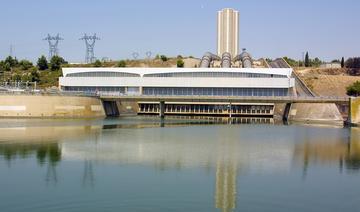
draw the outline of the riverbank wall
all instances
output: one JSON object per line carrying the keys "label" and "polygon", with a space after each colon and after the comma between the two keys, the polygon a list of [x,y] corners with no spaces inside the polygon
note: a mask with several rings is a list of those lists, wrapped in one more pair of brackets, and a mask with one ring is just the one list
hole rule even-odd
{"label": "riverbank wall", "polygon": [[291,124],[291,122],[295,122],[313,124],[327,124],[342,125],[344,124],[344,120],[336,104],[320,103],[313,104],[305,103],[295,103],[291,105],[288,116],[288,120]]}
{"label": "riverbank wall", "polygon": [[[97,97],[56,95],[40,94],[33,95],[25,94],[9,94],[7,95],[0,95],[0,118],[96,118],[109,116],[104,105],[107,101],[103,101]],[[287,122],[295,122],[317,124],[331,124],[342,125],[344,120],[338,108],[335,104],[325,104],[319,103],[315,104],[303,103],[293,103],[288,109],[286,104],[276,104],[274,110],[274,119],[281,120],[285,113]],[[115,104],[110,104],[111,109],[117,109],[115,115],[136,115],[139,110],[139,106],[138,102],[114,101]],[[349,115],[349,123],[356,125],[360,125],[360,98],[353,98],[350,103],[351,107]]]}
{"label": "riverbank wall", "polygon": [[8,95],[0,95],[0,117],[3,118],[88,118],[105,117],[105,114],[102,102],[99,98],[94,97],[74,96],[48,95],[45,94],[43,95],[38,94],[34,95],[16,95],[10,94]]}
{"label": "riverbank wall", "polygon": [[350,101],[350,111],[349,118],[348,122],[351,124],[356,126],[360,126],[360,97],[358,98],[351,98]]}

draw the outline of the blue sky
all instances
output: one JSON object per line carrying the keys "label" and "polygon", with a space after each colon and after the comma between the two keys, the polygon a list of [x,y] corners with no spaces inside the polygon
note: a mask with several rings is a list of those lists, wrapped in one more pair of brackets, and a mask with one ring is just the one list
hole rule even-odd
{"label": "blue sky", "polygon": [[47,43],[42,40],[48,33],[55,34],[59,32],[64,39],[59,45],[60,53],[66,59],[71,62],[79,62],[84,61],[85,51],[85,44],[79,40],[83,33],[96,33],[102,39],[96,43],[95,54],[98,58],[107,57],[114,59],[131,58],[132,52],[139,52],[140,57],[145,57],[146,51],[173,56],[180,54],[200,57],[207,51],[216,52],[216,11],[226,7],[231,7],[240,11],[240,48],[246,47],[255,57],[268,57],[272,58],[286,56],[301,59],[303,51],[308,51],[312,57],[318,56],[323,59],[328,60],[341,57],[360,56],[360,0],[272,0],[184,0],[180,1],[166,0],[61,0],[57,1],[49,0],[0,0],[1,5],[0,20],[1,29],[0,44],[0,60],[8,55],[11,43],[14,49],[14,54],[19,58],[34,60],[40,55],[47,55],[48,49]]}

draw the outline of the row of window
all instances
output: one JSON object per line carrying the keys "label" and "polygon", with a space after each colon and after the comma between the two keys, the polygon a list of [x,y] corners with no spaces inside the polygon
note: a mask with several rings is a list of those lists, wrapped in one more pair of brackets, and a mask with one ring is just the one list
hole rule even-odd
{"label": "row of window", "polygon": [[[189,78],[204,77],[204,78],[208,77],[219,78],[284,78],[288,77],[283,75],[269,74],[246,73],[226,72],[181,72],[179,73],[167,73],[149,74],[145,74],[144,77],[175,77],[182,78],[180,77]],[[75,73],[67,74],[67,77],[140,77],[140,75],[138,74],[129,73],[121,72],[101,72],[97,71],[99,72],[89,72]]]}
{"label": "row of window", "polygon": [[140,77],[140,75],[138,74],[129,73],[119,72],[107,72],[103,71],[105,72],[91,72],[73,73],[65,75],[68,77]]}
{"label": "row of window", "polygon": [[186,77],[193,78],[199,77],[208,78],[258,78],[287,78],[287,76],[283,75],[268,74],[248,73],[227,72],[182,72],[178,73],[167,73],[149,74],[145,74],[144,77],[175,77],[182,78],[180,77],[188,78]]}
{"label": "row of window", "polygon": [[286,89],[280,88],[158,88],[144,87],[143,90],[143,94],[146,95],[197,95],[202,96],[200,95],[209,96],[289,96],[289,90],[285,88]]}
{"label": "row of window", "polygon": [[63,88],[66,91],[72,91],[85,92],[89,92],[93,93],[98,92],[114,92],[125,93],[125,87],[92,87],[84,86],[80,87],[76,86],[67,86]]}
{"label": "row of window", "polygon": [[[208,112],[223,111],[227,111],[231,110],[234,113],[264,113],[262,114],[268,113],[268,114],[273,112],[274,106],[267,105],[267,106],[262,105],[258,106],[248,105],[197,105],[182,105],[166,104],[165,107],[165,112],[204,112],[204,113]],[[142,112],[149,112],[157,111],[161,110],[159,104],[140,104],[139,107],[139,111]]]}
{"label": "row of window", "polygon": [[[286,96],[290,95],[289,93],[289,89],[284,88],[167,88],[147,87],[143,87],[143,95],[165,95],[172,96],[170,95],[181,96],[188,96],[192,95],[205,96]],[[125,87],[79,87],[72,86],[68,87],[64,87],[64,91],[68,91],[91,92],[93,93],[98,92],[117,92],[119,95],[127,93]],[[128,93],[132,93],[136,94],[140,92],[138,88],[127,88]]]}

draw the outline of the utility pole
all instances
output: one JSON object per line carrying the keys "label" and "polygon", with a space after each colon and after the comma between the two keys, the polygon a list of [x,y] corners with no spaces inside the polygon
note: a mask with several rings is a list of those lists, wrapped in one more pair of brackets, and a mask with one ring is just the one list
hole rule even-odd
{"label": "utility pole", "polygon": [[302,52],[302,58],[304,66],[305,66],[305,52]]}
{"label": "utility pole", "polygon": [[150,51],[148,51],[144,54],[146,54],[148,60],[150,60],[152,55],[152,52]]}
{"label": "utility pole", "polygon": [[100,40],[100,38],[96,36],[96,32],[94,35],[90,36],[85,33],[83,37],[80,38],[80,40],[84,40],[85,42],[86,47],[86,51],[85,62],[87,63],[91,63],[95,62],[94,49],[96,41],[96,40]]}
{"label": "utility pole", "polygon": [[62,40],[64,39],[60,37],[59,33],[55,36],[51,36],[49,33],[47,37],[42,40],[44,40],[48,41],[49,49],[48,57],[49,61],[50,61],[52,57],[57,56],[58,56],[59,52],[58,45],[60,40]]}
{"label": "utility pole", "polygon": [[9,56],[12,57],[13,57],[13,45],[11,43],[10,48]]}

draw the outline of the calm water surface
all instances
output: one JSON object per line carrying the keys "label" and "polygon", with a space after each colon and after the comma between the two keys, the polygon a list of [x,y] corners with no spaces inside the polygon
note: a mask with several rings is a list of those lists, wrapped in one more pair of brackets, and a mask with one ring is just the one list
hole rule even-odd
{"label": "calm water surface", "polygon": [[0,211],[8,212],[19,211],[202,211],[321,211],[360,211],[360,129],[350,129],[323,127],[274,125],[271,121],[265,121],[269,124],[240,124],[234,120],[232,124],[220,123],[210,120],[200,120],[169,118],[160,123],[158,118],[143,117],[99,120],[0,120]]}

